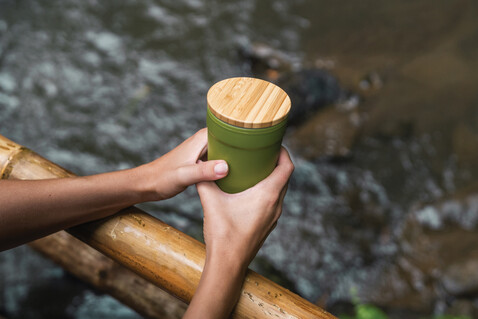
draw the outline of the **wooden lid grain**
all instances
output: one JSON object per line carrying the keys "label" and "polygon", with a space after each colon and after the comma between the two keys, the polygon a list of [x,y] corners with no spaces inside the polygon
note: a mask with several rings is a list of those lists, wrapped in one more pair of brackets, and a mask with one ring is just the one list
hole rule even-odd
{"label": "wooden lid grain", "polygon": [[269,82],[259,79],[243,77],[236,77],[223,80],[213,85],[210,89],[207,95],[207,101],[210,111],[218,118],[226,123],[240,127],[249,128],[263,128],[272,126],[277,124],[286,118],[291,106],[291,102],[289,96],[279,87]]}

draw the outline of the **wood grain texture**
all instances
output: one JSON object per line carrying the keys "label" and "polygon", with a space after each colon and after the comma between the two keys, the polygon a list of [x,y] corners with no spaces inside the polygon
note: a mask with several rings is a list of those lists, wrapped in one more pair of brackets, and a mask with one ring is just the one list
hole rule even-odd
{"label": "wood grain texture", "polygon": [[111,295],[146,318],[180,319],[185,313],[187,305],[108,257],[77,239],[64,231],[61,231],[32,242],[28,245],[56,263],[73,275],[100,291]]}
{"label": "wood grain texture", "polygon": [[289,96],[279,87],[269,82],[254,78],[238,77],[223,80],[213,85],[210,89],[207,95],[207,99],[208,107],[217,118],[232,125],[245,128],[263,128],[272,126],[278,124],[286,118],[290,110],[291,104]]}
{"label": "wood grain texture", "polygon": [[[190,302],[198,285],[205,262],[205,247],[202,243],[179,231],[135,207],[130,207],[111,217],[81,225],[68,230],[71,234],[139,275],[148,281],[186,302]],[[336,318],[320,308],[297,295],[248,269],[240,297],[231,318],[317,318]],[[17,179],[39,179],[70,176],[71,174],[57,165],[26,149],[18,146],[16,151],[0,149],[0,162],[5,166],[0,168],[0,172],[8,172],[8,174],[2,174],[2,178]],[[0,143],[11,142],[0,136]]]}

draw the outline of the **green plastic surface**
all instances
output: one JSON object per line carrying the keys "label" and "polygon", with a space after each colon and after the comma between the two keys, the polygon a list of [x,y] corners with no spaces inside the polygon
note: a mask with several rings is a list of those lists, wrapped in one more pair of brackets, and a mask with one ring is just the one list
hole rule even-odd
{"label": "green plastic surface", "polygon": [[277,163],[281,145],[282,139],[286,129],[287,119],[276,125],[266,128],[244,128],[231,125],[220,120],[212,114],[208,107],[207,112],[208,142],[208,160],[222,159],[228,163],[229,169],[228,176],[215,182],[224,192],[231,193],[236,193],[241,192],[253,186],[268,176],[274,169]]}

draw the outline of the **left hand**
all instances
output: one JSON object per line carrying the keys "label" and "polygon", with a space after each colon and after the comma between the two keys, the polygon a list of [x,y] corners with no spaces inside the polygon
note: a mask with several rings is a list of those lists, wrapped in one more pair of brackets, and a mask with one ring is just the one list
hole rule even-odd
{"label": "left hand", "polygon": [[283,201],[286,193],[289,179],[294,170],[294,166],[286,149],[282,147],[276,168],[268,177],[252,187],[242,192],[234,194],[229,194],[222,192],[215,183],[203,182],[197,184],[197,188],[204,211],[204,234],[207,258],[215,254],[224,266],[229,258],[233,264],[243,264],[246,269],[267,237],[275,226],[281,214]]}
{"label": "left hand", "polygon": [[149,200],[161,200],[170,198],[185,190],[190,185],[205,181],[213,181],[225,177],[228,172],[228,167],[226,162],[222,160],[206,161],[197,161],[204,156],[207,150],[207,129],[204,127],[171,151],[152,162],[144,165],[137,168],[144,177],[152,195]]}

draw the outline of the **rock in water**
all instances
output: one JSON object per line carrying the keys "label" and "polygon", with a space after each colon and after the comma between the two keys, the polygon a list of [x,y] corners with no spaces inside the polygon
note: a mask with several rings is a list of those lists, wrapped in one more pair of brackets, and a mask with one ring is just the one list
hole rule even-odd
{"label": "rock in water", "polygon": [[341,158],[349,156],[353,145],[360,131],[361,124],[360,115],[356,110],[348,111],[343,111],[336,107],[327,107],[316,114],[311,114],[307,116],[307,122],[306,122],[290,132],[289,146],[291,146],[295,153],[299,154],[307,159],[312,160],[322,157],[335,158]]}
{"label": "rock in water", "polygon": [[250,70],[254,76],[265,79],[273,82],[276,78],[270,78],[268,74],[271,70],[277,71],[278,74],[292,70],[292,59],[282,52],[277,50],[266,44],[262,43],[254,43],[250,44],[245,44],[240,47],[238,51],[242,59],[247,63]]}
{"label": "rock in water", "polygon": [[291,99],[292,105],[291,111],[289,114],[289,125],[297,125],[303,122],[309,116],[324,107],[342,101],[347,100],[350,94],[340,86],[338,80],[330,73],[324,69],[316,68],[302,68],[300,63],[294,62],[293,59],[282,52],[262,43],[254,43],[241,46],[239,49],[239,53],[242,58],[248,65],[249,71],[256,77],[275,83],[287,92]]}
{"label": "rock in water", "polygon": [[296,125],[302,122],[309,116],[318,110],[346,98],[347,92],[341,88],[337,79],[325,70],[315,69],[305,69],[300,71],[287,73],[283,75],[278,79],[277,84],[287,92],[291,99],[292,107],[289,116],[289,125]]}
{"label": "rock in water", "polygon": [[[370,302],[389,309],[402,309],[423,314],[432,312],[438,304],[452,300],[461,302],[457,304],[466,304],[469,309],[462,308],[460,314],[475,318],[474,314],[478,313],[478,307],[474,302],[478,295],[478,251],[475,246],[478,241],[478,183],[430,205],[421,205],[413,208],[407,217],[398,236],[397,241],[399,252],[393,263],[376,273],[375,277],[360,292],[365,302]],[[449,309],[446,305],[445,312],[456,313],[455,309]]]}
{"label": "rock in water", "polygon": [[348,156],[361,126],[361,117],[356,107],[359,102],[359,97],[342,88],[336,78],[325,69],[315,68],[301,68],[294,64],[292,59],[283,53],[267,45],[255,43],[243,46],[239,50],[240,55],[248,65],[252,74],[256,77],[261,78],[276,84],[286,91],[291,99],[292,105],[288,120],[288,126],[297,126],[289,142],[296,152],[309,159],[314,159],[324,156],[335,158]]}

